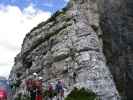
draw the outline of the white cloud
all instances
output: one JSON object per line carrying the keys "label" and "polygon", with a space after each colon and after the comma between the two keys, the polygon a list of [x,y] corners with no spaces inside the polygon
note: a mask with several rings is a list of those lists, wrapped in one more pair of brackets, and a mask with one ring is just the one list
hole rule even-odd
{"label": "white cloud", "polygon": [[29,6],[22,11],[18,8],[19,7],[9,5],[7,6],[0,5],[0,75],[8,76],[12,66],[13,66],[14,57],[15,57],[18,52],[20,52],[20,48],[24,37],[26,33],[27,33],[34,27],[39,23],[46,20],[47,19],[51,16],[51,13],[49,12],[45,12],[39,9],[35,8],[33,4],[30,4]]}

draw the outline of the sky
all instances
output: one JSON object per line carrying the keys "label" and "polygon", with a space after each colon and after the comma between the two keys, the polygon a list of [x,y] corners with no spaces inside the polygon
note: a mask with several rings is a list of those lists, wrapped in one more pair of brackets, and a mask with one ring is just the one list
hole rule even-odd
{"label": "sky", "polygon": [[46,21],[53,13],[62,8],[66,5],[69,0],[0,0],[0,76],[3,76],[8,77],[11,69],[14,63],[14,58],[20,51],[21,45],[24,38],[26,34],[27,33],[34,27],[38,24],[43,21]]}

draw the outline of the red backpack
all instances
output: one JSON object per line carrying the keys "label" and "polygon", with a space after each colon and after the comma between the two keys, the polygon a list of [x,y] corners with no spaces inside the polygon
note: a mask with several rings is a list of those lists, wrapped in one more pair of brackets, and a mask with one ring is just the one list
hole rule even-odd
{"label": "red backpack", "polygon": [[32,87],[32,80],[26,80],[26,86],[29,91]]}
{"label": "red backpack", "polygon": [[49,92],[53,91],[53,86],[50,84],[48,87]]}

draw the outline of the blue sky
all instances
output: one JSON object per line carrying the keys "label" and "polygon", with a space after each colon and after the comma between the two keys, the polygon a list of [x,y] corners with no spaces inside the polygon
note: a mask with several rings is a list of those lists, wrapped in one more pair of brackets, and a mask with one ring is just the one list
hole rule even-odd
{"label": "blue sky", "polygon": [[43,21],[45,21],[56,11],[62,8],[67,4],[68,0],[0,0],[0,76],[3,76],[8,77],[14,63],[14,57],[19,53],[21,49],[21,45],[26,34],[27,33],[34,27],[36,26]]}
{"label": "blue sky", "polygon": [[22,10],[31,4],[34,4],[36,8],[42,9],[44,11],[49,11],[53,13],[54,12],[58,10],[59,9],[63,8],[66,4],[68,0],[0,0],[0,4],[7,5],[17,6]]}

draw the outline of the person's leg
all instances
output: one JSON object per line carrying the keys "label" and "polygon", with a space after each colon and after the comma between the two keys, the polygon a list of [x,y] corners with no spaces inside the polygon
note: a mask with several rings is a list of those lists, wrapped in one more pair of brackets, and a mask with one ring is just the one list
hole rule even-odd
{"label": "person's leg", "polygon": [[37,97],[36,95],[35,100],[38,100],[38,96]]}
{"label": "person's leg", "polygon": [[64,100],[64,90],[62,90],[61,97],[62,100]]}
{"label": "person's leg", "polygon": [[52,93],[50,91],[50,100],[52,100]]}
{"label": "person's leg", "polygon": [[36,93],[35,92],[31,92],[31,100],[36,100]]}
{"label": "person's leg", "polygon": [[31,100],[34,100],[34,96],[33,93],[30,93],[30,96]]}
{"label": "person's leg", "polygon": [[59,96],[59,100],[61,100],[61,92],[60,90]]}
{"label": "person's leg", "polygon": [[38,95],[35,95],[34,97],[35,99],[33,100],[38,100]]}
{"label": "person's leg", "polygon": [[40,100],[43,100],[43,94],[41,90],[40,95]]}
{"label": "person's leg", "polygon": [[61,100],[63,100],[63,95],[61,93]]}
{"label": "person's leg", "polygon": [[59,93],[57,93],[57,100],[59,100]]}
{"label": "person's leg", "polygon": [[52,97],[50,97],[50,100],[52,100]]}

